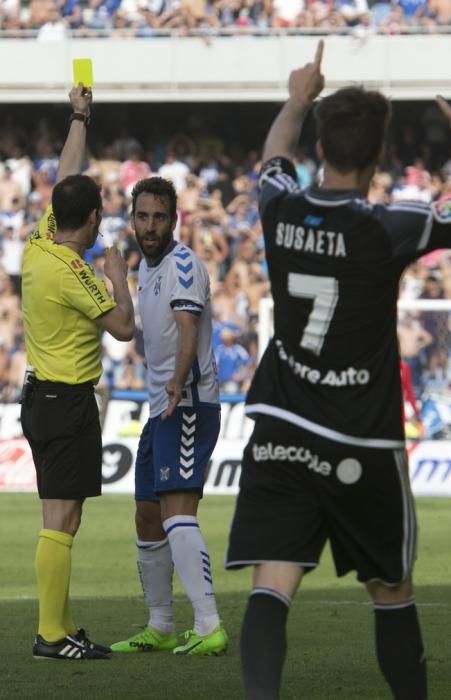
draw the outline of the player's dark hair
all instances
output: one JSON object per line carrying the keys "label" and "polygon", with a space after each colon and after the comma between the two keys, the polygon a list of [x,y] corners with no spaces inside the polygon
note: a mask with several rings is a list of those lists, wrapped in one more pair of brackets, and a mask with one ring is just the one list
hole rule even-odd
{"label": "player's dark hair", "polygon": [[88,176],[79,174],[68,176],[55,185],[52,194],[52,207],[56,222],[57,228],[63,230],[75,230],[81,228],[86,222],[90,213],[95,209],[99,214],[102,210],[102,201],[99,187],[93,179]]}
{"label": "player's dark hair", "polygon": [[138,181],[132,191],[132,214],[135,214],[136,200],[141,193],[147,193],[165,199],[169,205],[169,212],[172,219],[176,218],[177,204],[177,196],[174,186],[171,181],[165,179],[160,177],[151,177]]}
{"label": "player's dark hair", "polygon": [[347,173],[353,170],[361,170],[376,162],[384,141],[386,129],[391,112],[390,102],[378,91],[367,91],[362,87],[346,87],[322,99],[317,105],[314,112],[318,135],[324,154],[325,160],[341,173]]}

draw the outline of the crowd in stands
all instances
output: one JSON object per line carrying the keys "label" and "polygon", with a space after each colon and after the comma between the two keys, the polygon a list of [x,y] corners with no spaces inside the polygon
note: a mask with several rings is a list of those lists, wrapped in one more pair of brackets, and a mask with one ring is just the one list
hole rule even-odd
{"label": "crowd in stands", "polygon": [[439,30],[451,24],[450,0],[28,0],[3,0],[0,4],[0,28],[9,36],[29,35],[40,40],[62,40],[70,34],[89,38],[106,36],[148,38],[175,31],[179,34],[200,33],[205,35],[216,34],[297,30],[331,33],[344,33],[357,29],[361,32],[376,31],[391,34]]}
{"label": "crowd in stands", "polygon": [[[135,300],[140,253],[128,223],[131,190],[138,179],[158,174],[173,181],[178,193],[179,213],[176,237],[194,249],[207,266],[211,279],[215,350],[222,393],[232,396],[246,391],[257,362],[259,311],[260,300],[270,294],[262,233],[257,207],[257,179],[260,165],[258,152],[244,150],[232,159],[226,146],[219,138],[203,143],[202,147],[186,135],[178,134],[165,142],[160,162],[129,132],[124,131],[119,137],[89,154],[84,170],[102,186],[104,206],[101,234],[86,260],[102,275],[105,247],[116,244],[128,262],[131,291]],[[44,119],[31,134],[13,124],[0,123],[0,401],[10,402],[18,400],[26,362],[24,349],[20,294],[22,253],[27,239],[49,203],[56,174],[60,142]],[[423,126],[421,133],[431,137],[428,142],[414,141],[406,124],[388,152],[386,164],[374,177],[369,195],[371,203],[405,200],[431,202],[451,199],[451,160],[443,160],[444,154],[449,153],[446,128],[441,132],[433,113],[429,118],[436,128],[429,133]],[[443,390],[451,389],[451,356],[450,352],[451,312],[409,311],[400,312],[400,344],[402,355],[410,367],[416,395],[420,398],[426,385]],[[136,338],[128,343],[117,342],[106,333],[103,338],[104,370],[100,385],[108,389],[144,390],[143,341],[138,317]],[[438,251],[421,259],[407,270],[402,282],[400,299],[451,299],[451,251]],[[321,175],[315,158],[299,147],[296,164],[299,181],[302,186],[310,185]],[[91,131],[90,142],[97,143]]]}

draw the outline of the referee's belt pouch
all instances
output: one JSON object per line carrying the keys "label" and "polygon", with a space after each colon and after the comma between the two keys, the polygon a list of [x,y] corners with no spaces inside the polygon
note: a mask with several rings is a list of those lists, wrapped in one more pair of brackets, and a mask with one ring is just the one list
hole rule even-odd
{"label": "referee's belt pouch", "polygon": [[34,372],[27,370],[25,374],[24,382],[22,388],[21,395],[19,403],[27,407],[31,406],[34,393],[36,386],[36,377]]}

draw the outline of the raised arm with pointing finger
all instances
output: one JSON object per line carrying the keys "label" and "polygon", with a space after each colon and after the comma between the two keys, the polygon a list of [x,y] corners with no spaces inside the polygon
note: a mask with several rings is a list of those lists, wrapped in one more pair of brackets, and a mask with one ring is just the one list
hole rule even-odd
{"label": "raised arm with pointing finger", "polygon": [[318,44],[314,61],[301,68],[292,71],[289,78],[289,97],[276,118],[268,134],[263,151],[263,160],[266,161],[273,157],[282,156],[292,159],[298,143],[303,121],[314,101],[324,87],[324,78],[321,72],[321,63],[324,47],[324,43],[322,39]]}

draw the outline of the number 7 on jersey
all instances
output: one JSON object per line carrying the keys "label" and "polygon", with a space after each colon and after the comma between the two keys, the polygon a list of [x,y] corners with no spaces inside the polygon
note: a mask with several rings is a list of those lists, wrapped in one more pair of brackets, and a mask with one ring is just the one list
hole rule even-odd
{"label": "number 7 on jersey", "polygon": [[313,306],[300,341],[300,346],[319,355],[332,319],[339,296],[338,285],[338,280],[332,277],[319,277],[305,274],[289,273],[288,278],[288,291],[290,296],[313,299]]}

